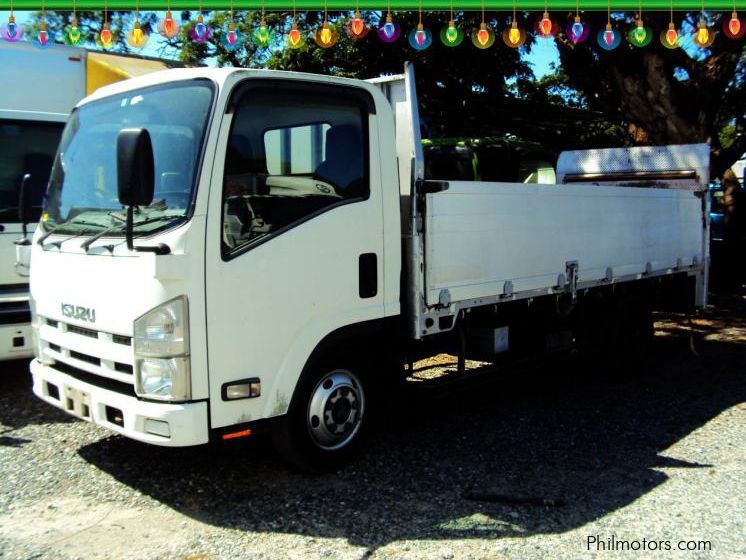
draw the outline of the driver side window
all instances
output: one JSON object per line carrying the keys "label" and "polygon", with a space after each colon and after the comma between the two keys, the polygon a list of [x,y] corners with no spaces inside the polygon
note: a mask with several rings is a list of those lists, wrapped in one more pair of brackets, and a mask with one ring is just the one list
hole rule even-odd
{"label": "driver side window", "polygon": [[367,141],[367,113],[353,100],[311,92],[253,89],[243,95],[237,105],[227,146],[223,186],[223,225],[222,238],[224,255],[235,253],[341,204],[366,199],[369,193]]}

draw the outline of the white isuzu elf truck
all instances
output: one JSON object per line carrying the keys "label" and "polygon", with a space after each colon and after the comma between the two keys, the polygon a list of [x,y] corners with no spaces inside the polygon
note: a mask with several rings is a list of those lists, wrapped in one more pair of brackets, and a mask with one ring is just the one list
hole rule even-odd
{"label": "white isuzu elf truck", "polygon": [[77,105],[67,125],[51,173],[43,214],[32,243],[31,284],[36,357],[31,364],[34,393],[53,406],[138,441],[167,446],[188,446],[270,432],[283,453],[306,466],[335,465],[360,443],[374,411],[388,396],[385,382],[404,370],[407,362],[457,344],[461,357],[472,349],[505,359],[591,342],[600,331],[633,338],[652,329],[649,309],[673,295],[692,307],[705,305],[708,255],[707,146],[684,146],[566,153],[558,161],[558,185],[425,180],[413,67],[407,65],[404,75],[364,81],[295,73],[239,69],[189,69],[160,72],[103,88]]}

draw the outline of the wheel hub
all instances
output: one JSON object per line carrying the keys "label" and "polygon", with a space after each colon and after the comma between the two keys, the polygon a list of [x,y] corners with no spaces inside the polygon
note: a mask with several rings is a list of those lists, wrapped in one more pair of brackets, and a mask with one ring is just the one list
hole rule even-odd
{"label": "wheel hub", "polygon": [[324,376],[316,386],[311,396],[308,411],[308,428],[314,442],[321,448],[331,450],[340,448],[348,444],[354,437],[359,429],[364,410],[364,397],[361,384],[354,374],[346,370],[336,370]]}

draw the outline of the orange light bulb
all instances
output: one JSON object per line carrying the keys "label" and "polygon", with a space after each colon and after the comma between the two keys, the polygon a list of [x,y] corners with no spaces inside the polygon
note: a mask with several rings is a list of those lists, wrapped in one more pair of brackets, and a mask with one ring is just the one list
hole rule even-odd
{"label": "orange light bulb", "polygon": [[736,12],[734,11],[730,20],[729,19],[728,27],[732,35],[738,36],[741,29],[741,23]]}
{"label": "orange light bulb", "polygon": [[551,34],[552,28],[552,23],[549,17],[548,12],[544,12],[542,20],[540,22],[540,30],[543,35],[547,36]]}
{"label": "orange light bulb", "polygon": [[168,37],[172,37],[175,33],[175,23],[173,19],[170,11],[167,11],[166,16],[163,23],[163,28],[165,32]]}

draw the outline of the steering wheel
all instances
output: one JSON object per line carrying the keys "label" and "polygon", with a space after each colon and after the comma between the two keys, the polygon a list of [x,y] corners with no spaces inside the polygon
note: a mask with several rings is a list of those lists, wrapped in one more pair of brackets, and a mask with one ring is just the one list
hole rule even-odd
{"label": "steering wheel", "polygon": [[168,209],[179,208],[188,208],[191,202],[191,192],[177,191],[160,191],[155,193],[153,202],[157,202],[165,199]]}

